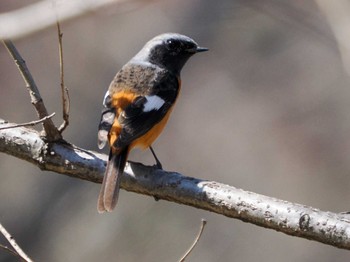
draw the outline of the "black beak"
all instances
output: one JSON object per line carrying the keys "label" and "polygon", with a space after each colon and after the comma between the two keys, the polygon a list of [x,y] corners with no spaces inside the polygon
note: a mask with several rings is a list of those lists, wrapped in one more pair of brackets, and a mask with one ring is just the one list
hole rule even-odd
{"label": "black beak", "polygon": [[196,53],[200,52],[204,52],[210,50],[208,48],[202,47],[197,47],[196,52]]}
{"label": "black beak", "polygon": [[195,53],[208,51],[210,49],[203,47],[195,47],[193,48],[185,50],[189,53],[194,54],[195,54]]}

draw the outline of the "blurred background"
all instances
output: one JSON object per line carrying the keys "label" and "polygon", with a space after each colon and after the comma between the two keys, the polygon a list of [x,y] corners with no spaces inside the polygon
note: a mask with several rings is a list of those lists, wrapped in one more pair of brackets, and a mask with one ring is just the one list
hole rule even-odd
{"label": "blurred background", "polygon": [[[212,1],[208,0],[139,1],[100,10],[62,24],[64,46],[65,82],[70,91],[71,103],[70,124],[64,134],[66,140],[80,147],[97,151],[96,135],[103,96],[115,74],[149,39],[163,32],[177,32],[190,36],[202,46],[210,48],[210,52],[195,55],[186,65],[182,74],[183,86],[180,97],[167,127],[154,146],[164,168],[197,178],[213,180],[262,194],[335,212],[348,211],[350,194],[350,79],[344,68],[344,58],[340,46],[333,33],[338,24],[330,25],[324,11],[315,1],[239,0]],[[350,253],[315,242],[293,237],[204,211],[164,201],[155,202],[153,198],[122,191],[117,210],[110,214],[99,215],[95,208],[100,185],[41,170],[30,164],[1,153],[0,160],[0,222],[7,228],[30,257],[37,261],[177,261],[191,245],[199,229],[201,218],[207,219],[208,224],[197,246],[187,261],[348,261]],[[54,121],[58,126],[61,122],[61,106],[57,34],[55,26],[14,42],[26,61],[38,85],[49,112],[57,112]],[[4,47],[0,45],[0,117],[12,122],[20,123],[36,119],[36,114],[18,70]],[[36,1],[7,0],[0,2],[0,12],[5,12],[22,7]],[[150,152],[134,150],[129,159],[151,165],[155,162]],[[0,250],[0,261],[17,261],[13,257]],[[0,237],[0,243],[7,243]]]}

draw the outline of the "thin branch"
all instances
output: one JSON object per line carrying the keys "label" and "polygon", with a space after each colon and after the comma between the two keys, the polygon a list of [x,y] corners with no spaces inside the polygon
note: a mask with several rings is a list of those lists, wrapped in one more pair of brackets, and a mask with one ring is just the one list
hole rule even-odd
{"label": "thin branch", "polygon": [[192,245],[180,260],[180,262],[184,262],[185,260],[189,255],[197,244],[203,232],[207,222],[205,219],[202,219],[201,221],[201,225],[200,230],[195,240]]}
{"label": "thin branch", "polygon": [[14,256],[18,257],[20,260],[25,261],[17,252],[8,247],[1,244],[0,243],[0,248],[13,255]]}
{"label": "thin branch", "polygon": [[[48,113],[36,84],[24,60],[15,47],[11,40],[3,40],[3,42],[8,51],[14,60],[25,82],[27,88],[29,92],[31,98],[31,102],[35,108],[38,115],[39,119],[42,119],[48,116]],[[43,123],[45,134],[46,139],[50,141],[54,141],[58,140],[62,138],[60,134],[54,124],[51,118],[47,118]]]}
{"label": "thin branch", "polygon": [[348,0],[329,1],[325,0],[315,0],[316,3],[321,11],[323,12],[327,19],[330,27],[332,29],[340,54],[344,69],[349,78],[350,75],[350,25],[349,27],[350,21],[349,13],[350,11],[350,4]]}
{"label": "thin branch", "polygon": [[326,31],[322,28],[322,21],[320,21],[316,15],[309,11],[305,7],[302,2],[294,1],[287,1],[271,0],[267,1],[251,0],[249,1],[243,0],[237,2],[238,3],[270,17],[280,23],[296,28],[298,31],[303,32],[309,36],[313,37],[321,43],[326,45],[334,50],[334,39],[330,32]]}
{"label": "thin branch", "polygon": [[62,133],[66,128],[69,124],[69,120],[70,102],[69,91],[67,87],[65,86],[64,81],[64,68],[63,51],[63,47],[62,40],[63,34],[61,31],[60,24],[58,20],[57,21],[57,30],[58,34],[59,50],[59,57],[60,69],[61,89],[62,106],[63,114],[63,122],[58,129],[58,130],[62,135]]}
{"label": "thin branch", "polygon": [[62,0],[54,2],[46,0],[40,1],[16,10],[0,14],[0,39],[15,39],[26,36],[33,33],[47,28],[56,24],[56,15],[58,14],[61,22],[91,13],[100,9],[118,5],[118,12],[122,12],[126,9],[134,8],[144,1],[116,0]]}
{"label": "thin branch", "polygon": [[15,250],[20,257],[24,260],[28,262],[32,262],[32,261],[29,257],[29,256],[25,254],[25,253],[16,242],[15,240],[5,228],[0,223],[0,231],[8,241]]}
{"label": "thin branch", "polygon": [[8,125],[10,126],[4,126],[0,127],[0,130],[14,128],[28,126],[33,126],[43,122],[50,118],[52,118],[55,114],[56,113],[52,113],[52,114],[41,119],[32,121],[30,122],[18,124]]}
{"label": "thin branch", "polygon": [[[121,183],[121,188],[130,191],[190,206],[209,211],[232,218],[234,218],[260,226],[282,232],[286,234],[316,241],[344,249],[350,250],[350,219],[349,215],[323,211],[310,207],[258,194],[213,181],[208,181],[184,176],[175,172],[169,172],[137,163],[128,162]],[[101,184],[105,168],[107,156],[102,154],[80,148],[65,142],[59,142],[47,143],[42,139],[37,131],[29,128],[21,127],[9,129],[0,130],[0,151],[32,163],[42,169]]]}

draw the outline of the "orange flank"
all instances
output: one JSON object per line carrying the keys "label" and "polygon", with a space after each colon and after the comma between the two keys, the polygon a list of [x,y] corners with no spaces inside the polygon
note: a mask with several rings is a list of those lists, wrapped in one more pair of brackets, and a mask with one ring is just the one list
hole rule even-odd
{"label": "orange flank", "polygon": [[117,118],[124,109],[130,104],[131,104],[134,99],[139,95],[133,92],[129,91],[122,91],[115,93],[112,97],[112,106],[118,110],[117,113]]}
{"label": "orange flank", "polygon": [[131,143],[130,148],[138,147],[144,149],[145,149],[152,145],[152,144],[157,138],[160,134],[164,128],[169,118],[172,109],[171,107],[161,121],[152,127],[147,133],[140,137],[136,139]]}
{"label": "orange flank", "polygon": [[112,106],[117,109],[116,114],[116,116],[113,124],[109,133],[109,143],[111,147],[113,153],[119,153],[112,145],[114,144],[118,137],[122,129],[122,128],[118,120],[118,118],[121,113],[128,105],[132,103],[132,102],[138,95],[135,93],[128,91],[122,91],[115,93],[112,97]]}
{"label": "orange flank", "polygon": [[[117,139],[122,129],[122,128],[118,120],[120,114],[138,95],[129,91],[122,91],[113,95],[112,99],[112,103],[113,107],[117,108],[117,113],[109,134],[109,141],[110,145],[113,145]],[[144,149],[148,148],[157,138],[163,130],[169,118],[172,109],[171,107],[161,121],[152,127],[147,133],[136,139],[131,143],[129,147],[129,152],[133,147],[138,147]],[[119,150],[111,146],[113,153],[119,153]]]}

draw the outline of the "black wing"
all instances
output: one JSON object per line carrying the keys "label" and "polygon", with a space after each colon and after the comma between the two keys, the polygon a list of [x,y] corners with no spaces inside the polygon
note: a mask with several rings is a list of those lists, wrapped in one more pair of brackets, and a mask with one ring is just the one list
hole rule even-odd
{"label": "black wing", "polygon": [[[139,96],[128,106],[125,109],[119,116],[118,120],[122,127],[122,130],[115,143],[114,146],[118,148],[123,148],[128,145],[133,141],[146,133],[155,125],[160,122],[174,104],[178,94],[179,88],[179,82],[176,76],[170,75],[171,76],[164,77],[153,89],[148,96]],[[149,108],[150,98],[151,97],[163,102],[154,105],[154,108]]]}

